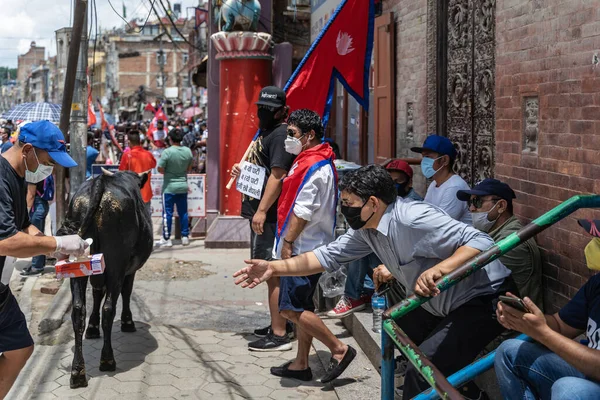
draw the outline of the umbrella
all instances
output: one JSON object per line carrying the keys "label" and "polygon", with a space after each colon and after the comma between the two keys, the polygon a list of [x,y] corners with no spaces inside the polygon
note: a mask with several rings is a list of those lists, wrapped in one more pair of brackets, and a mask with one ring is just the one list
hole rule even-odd
{"label": "umbrella", "polygon": [[3,120],[4,119],[16,121],[21,120],[33,121],[48,120],[51,122],[56,123],[60,122],[61,106],[56,104],[39,102],[40,103],[23,103],[16,106],[2,115]]}
{"label": "umbrella", "polygon": [[182,116],[184,119],[191,118],[197,115],[203,114],[203,110],[198,107],[191,107],[187,109],[182,113]]}

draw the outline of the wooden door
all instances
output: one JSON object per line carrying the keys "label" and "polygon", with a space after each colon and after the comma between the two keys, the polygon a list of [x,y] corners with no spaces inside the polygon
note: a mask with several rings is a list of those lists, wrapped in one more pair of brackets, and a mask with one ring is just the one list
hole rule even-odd
{"label": "wooden door", "polygon": [[374,145],[375,163],[379,163],[387,159],[395,157],[395,51],[395,38],[393,13],[387,13],[375,19],[374,56],[374,107],[375,141]]}

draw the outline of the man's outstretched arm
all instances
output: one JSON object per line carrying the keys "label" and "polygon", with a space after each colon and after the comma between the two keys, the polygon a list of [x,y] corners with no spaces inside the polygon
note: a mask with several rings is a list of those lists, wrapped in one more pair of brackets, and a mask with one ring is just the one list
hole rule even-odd
{"label": "man's outstretched arm", "polygon": [[270,262],[263,260],[246,260],[245,263],[249,265],[233,274],[236,279],[235,284],[240,285],[245,288],[247,287],[252,288],[274,276],[309,276],[323,271],[324,269],[313,252],[309,252],[286,260],[279,260]]}

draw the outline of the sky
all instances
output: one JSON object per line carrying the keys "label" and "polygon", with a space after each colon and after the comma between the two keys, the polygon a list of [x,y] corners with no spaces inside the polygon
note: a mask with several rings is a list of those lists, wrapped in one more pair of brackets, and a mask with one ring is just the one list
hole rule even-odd
{"label": "sky", "polygon": [[[0,0],[0,10],[2,10],[2,20],[0,24],[0,66],[17,67],[17,55],[27,53],[32,41],[36,42],[37,46],[45,46],[47,57],[56,55],[55,31],[61,28],[71,26],[72,0]],[[155,0],[110,0],[118,13],[122,15],[124,4],[127,12],[127,19],[138,18],[146,19],[150,8],[150,2]],[[96,0],[98,19],[98,30],[110,29],[114,27],[121,27],[125,24],[110,6],[108,0]],[[186,7],[198,6],[199,0],[171,0],[171,5],[177,2],[182,3],[182,12],[184,16],[193,17],[193,10],[186,10]],[[164,11],[157,1],[156,5],[160,14],[164,16]],[[92,7],[90,0],[88,8]],[[163,0],[166,7],[167,1]]]}

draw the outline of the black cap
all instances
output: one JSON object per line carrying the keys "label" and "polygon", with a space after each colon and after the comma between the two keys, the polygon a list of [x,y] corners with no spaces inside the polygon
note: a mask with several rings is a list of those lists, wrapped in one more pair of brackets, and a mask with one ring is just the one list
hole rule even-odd
{"label": "black cap", "polygon": [[577,222],[591,235],[600,238],[600,220],[582,219],[581,219]]}
{"label": "black cap", "polygon": [[459,190],[457,193],[457,198],[462,201],[468,201],[471,195],[481,196],[494,195],[510,202],[517,197],[509,185],[496,179],[488,178],[478,184],[470,190]]}
{"label": "black cap", "polygon": [[286,104],[286,96],[285,92],[281,89],[275,86],[268,86],[261,89],[258,100],[255,104],[266,106],[278,108],[284,107]]}

